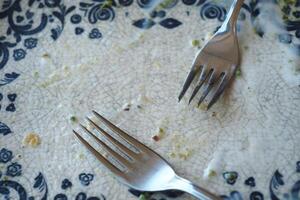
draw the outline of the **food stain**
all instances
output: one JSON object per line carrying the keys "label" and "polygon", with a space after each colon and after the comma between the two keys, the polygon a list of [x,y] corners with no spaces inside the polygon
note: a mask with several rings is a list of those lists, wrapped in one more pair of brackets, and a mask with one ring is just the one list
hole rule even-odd
{"label": "food stain", "polygon": [[23,145],[26,146],[30,147],[35,148],[41,144],[41,140],[38,134],[34,133],[30,133],[28,134],[27,134],[23,140]]}

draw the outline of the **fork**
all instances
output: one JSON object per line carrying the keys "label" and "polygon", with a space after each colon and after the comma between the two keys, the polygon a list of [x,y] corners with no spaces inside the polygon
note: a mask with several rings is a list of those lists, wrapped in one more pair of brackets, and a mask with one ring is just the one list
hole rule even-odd
{"label": "fork", "polygon": [[[188,193],[200,199],[207,200],[220,200],[221,198],[198,186],[185,179],[178,176],[166,160],[165,160],[155,152],[143,144],[126,133],[95,111],[92,113],[109,129],[121,138],[117,139],[99,126],[97,122],[87,117],[88,122],[92,125],[94,129],[108,140],[111,146],[116,147],[121,153],[119,153],[107,144],[84,125],[80,124],[81,128],[102,147],[106,154],[104,154],[99,151],[77,132],[73,130],[74,133],[79,140],[103,165],[115,175],[120,182],[135,190],[150,192],[169,190],[180,190]],[[113,161],[109,160],[109,156],[113,157]],[[128,144],[124,145],[124,140]],[[129,144],[132,148],[128,147]]]}
{"label": "fork", "polygon": [[207,105],[207,110],[218,100],[233,76],[240,62],[240,57],[238,41],[237,37],[236,24],[240,10],[243,4],[244,0],[234,0],[232,5],[223,24],[213,36],[200,50],[197,54],[193,62],[192,67],[187,77],[179,96],[179,102],[181,100],[195,78],[197,74],[200,74],[197,84],[189,100],[189,105],[201,88],[205,87],[198,103],[198,107],[202,103],[209,94],[212,94],[209,102]]}

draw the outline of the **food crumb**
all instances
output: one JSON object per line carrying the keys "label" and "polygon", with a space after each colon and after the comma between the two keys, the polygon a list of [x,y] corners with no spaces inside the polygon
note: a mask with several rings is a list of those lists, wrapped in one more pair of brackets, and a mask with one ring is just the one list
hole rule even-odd
{"label": "food crumb", "polygon": [[21,158],[22,157],[19,153],[17,156],[17,158]]}
{"label": "food crumb", "polygon": [[70,121],[74,123],[78,121],[77,117],[75,116],[71,116],[70,119]]}
{"label": "food crumb", "polygon": [[209,167],[205,169],[204,173],[203,177],[204,175],[204,178],[211,178],[217,176],[217,172]]}
{"label": "food crumb", "polygon": [[85,158],[84,154],[80,153],[79,155],[79,159],[84,159]]}
{"label": "food crumb", "polygon": [[250,48],[248,46],[244,46],[244,49],[247,50]]}
{"label": "food crumb", "polygon": [[152,138],[154,141],[158,141],[162,139],[165,135],[165,130],[163,128],[159,127],[157,131],[157,135],[156,133]]}
{"label": "food crumb", "polygon": [[156,135],[152,136],[152,139],[157,142],[157,140],[158,142],[160,138]]}
{"label": "food crumb", "polygon": [[40,145],[41,141],[39,135],[35,133],[31,133],[27,134],[23,140],[23,145],[25,146],[29,146],[35,148],[39,145]]}
{"label": "food crumb", "polygon": [[193,47],[199,47],[200,45],[200,41],[195,39],[194,40],[193,39],[191,43]]}
{"label": "food crumb", "polygon": [[125,111],[129,111],[131,107],[131,104],[130,103],[126,103],[122,106],[122,110]]}
{"label": "food crumb", "polygon": [[236,71],[235,75],[237,76],[235,77],[240,77],[241,75],[241,70],[238,68]]}
{"label": "food crumb", "polygon": [[207,110],[207,106],[209,106],[204,102],[205,103],[202,103],[197,107],[201,110]]}
{"label": "food crumb", "polygon": [[39,77],[39,74],[36,70],[33,74],[34,77],[37,78]]}
{"label": "food crumb", "polygon": [[217,113],[215,112],[213,112],[212,115],[212,117],[216,117]]}
{"label": "food crumb", "polygon": [[47,53],[45,53],[41,56],[44,58],[49,58],[51,56]]}

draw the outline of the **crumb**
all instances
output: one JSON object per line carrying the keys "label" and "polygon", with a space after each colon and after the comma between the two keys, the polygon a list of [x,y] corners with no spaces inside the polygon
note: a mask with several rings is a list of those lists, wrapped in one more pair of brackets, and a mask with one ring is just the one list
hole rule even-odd
{"label": "crumb", "polygon": [[236,77],[240,77],[241,75],[241,71],[239,67],[236,71],[236,74],[235,72]]}
{"label": "crumb", "polygon": [[47,53],[45,53],[41,56],[44,58],[50,58],[50,55]]}
{"label": "crumb", "polygon": [[176,153],[172,152],[169,154],[170,157],[175,158],[176,157]]}
{"label": "crumb", "polygon": [[79,155],[79,159],[84,159],[85,158],[84,154],[80,153]]}
{"label": "crumb", "polygon": [[131,107],[131,104],[130,103],[126,103],[122,106],[122,110],[125,111],[129,111]]}
{"label": "crumb", "polygon": [[78,120],[76,116],[71,116],[70,119],[70,121],[74,123],[78,122]]}
{"label": "crumb", "polygon": [[204,102],[202,103],[197,107],[201,110],[207,110],[207,106],[209,106]]}
{"label": "crumb", "polygon": [[22,158],[22,155],[18,154],[17,157],[18,158]]}
{"label": "crumb", "polygon": [[192,46],[195,47],[199,47],[200,45],[200,41],[195,39],[191,41]]}
{"label": "crumb", "polygon": [[212,115],[212,117],[216,117],[217,113],[216,115],[216,112],[213,112]]}
{"label": "crumb", "polygon": [[186,151],[182,152],[181,152],[178,154],[179,158],[184,159],[182,160],[187,160],[187,157],[188,159],[191,155],[191,151],[187,149]]}
{"label": "crumb", "polygon": [[250,48],[248,46],[244,46],[244,49],[247,50]]}
{"label": "crumb", "polygon": [[36,70],[33,74],[34,77],[37,78],[39,77],[39,74]]}
{"label": "crumb", "polygon": [[152,139],[157,142],[157,140],[158,142],[160,138],[156,135],[152,136]]}
{"label": "crumb", "polygon": [[27,134],[23,140],[23,145],[25,146],[29,146],[35,148],[39,145],[40,145],[41,141],[39,135],[38,135],[35,133],[30,133],[28,134]]}

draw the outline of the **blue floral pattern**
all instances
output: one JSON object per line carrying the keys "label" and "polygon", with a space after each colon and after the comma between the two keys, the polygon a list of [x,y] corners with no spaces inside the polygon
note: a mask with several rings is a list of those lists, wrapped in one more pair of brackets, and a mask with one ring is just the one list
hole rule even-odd
{"label": "blue floral pattern", "polygon": [[12,159],[13,155],[12,157],[12,152],[4,148],[3,147],[0,151],[0,163],[6,163],[8,162]]}
{"label": "blue floral pattern", "polygon": [[15,61],[18,61],[24,59],[26,55],[26,51],[23,49],[15,49],[13,52],[13,56]]}
{"label": "blue floral pattern", "polygon": [[91,183],[94,178],[94,175],[89,173],[82,173],[79,175],[79,179],[82,185],[87,186]]}
{"label": "blue floral pattern", "polygon": [[[48,30],[47,26],[51,27],[48,34],[54,42],[60,37],[64,30],[66,23],[70,22],[74,28],[74,35],[85,35],[92,39],[99,39],[105,37],[105,32],[102,33],[98,28],[99,23],[110,23],[117,18],[117,14],[116,9],[120,9],[120,13],[122,7],[128,7],[135,4],[141,9],[149,9],[152,5],[151,0],[117,0],[90,0],[82,1],[74,5],[67,7],[62,0],[5,0],[0,2],[0,20],[9,26],[4,30],[4,34],[0,36],[0,71],[2,71],[10,59],[20,63],[29,54],[31,50],[38,47],[39,41],[35,34]],[[169,30],[175,29],[184,26],[183,22],[179,19],[169,15],[169,10],[175,8],[178,3],[188,7],[193,6],[201,20],[217,20],[221,22],[225,19],[227,11],[222,5],[212,0],[169,0],[161,3],[156,10],[152,11],[149,16],[144,16],[133,19],[131,25],[137,29],[148,29],[160,27]],[[1,147],[0,154],[0,165],[5,167],[0,168],[0,197],[4,196],[4,199],[34,200],[36,198],[30,195],[17,177],[24,176],[22,165],[15,160],[12,151]],[[269,187],[269,194],[264,194],[256,188],[255,178],[252,176],[241,182],[246,187],[251,187],[251,192],[247,198],[251,200],[264,199],[266,195],[270,196],[271,200],[288,199],[299,199],[300,191],[300,180],[296,181],[286,193],[280,194],[279,189],[285,186],[287,181],[282,173],[277,169],[270,180]],[[300,36],[300,12],[298,9],[300,5],[299,1],[290,1],[289,5],[282,8],[284,20],[284,24],[286,31],[278,34],[278,41],[297,48],[300,53],[300,46],[299,42]],[[46,178],[41,171],[37,175],[32,181],[32,188],[39,196],[41,200],[47,200],[49,197],[49,191]],[[251,0],[244,4],[240,19],[245,21],[249,15],[251,23],[260,15],[260,6],[261,0]],[[7,94],[0,93],[0,111],[16,112],[16,100],[18,96],[15,92]],[[21,74],[13,71],[7,71],[4,73],[0,74],[0,88],[12,83],[18,79]],[[53,199],[60,200],[72,199],[68,195],[64,193],[67,189],[72,187],[73,183],[68,178],[64,178],[61,184],[61,192],[55,195]],[[241,181],[237,172],[232,171],[223,173],[223,177],[228,186],[237,184]],[[103,194],[99,194],[98,197],[92,196],[89,197],[86,192],[79,191],[75,197],[76,200],[107,200]],[[79,176],[79,183],[85,187],[90,186],[95,176],[89,173],[81,173]],[[13,133],[13,131],[6,122],[0,121],[0,138]],[[238,200],[242,200],[243,196],[239,191],[233,190],[227,195],[221,195],[223,199]],[[161,193],[169,198],[181,196],[184,193],[176,191],[167,191]],[[256,34],[262,38],[265,34],[263,30],[258,24],[252,23],[254,28]],[[81,25],[85,18],[91,26],[91,30],[85,30]],[[300,173],[300,161],[298,161],[293,172]],[[138,196],[143,192],[130,190],[134,195]],[[8,104],[2,107],[2,99],[8,100]],[[11,197],[12,193],[10,190],[14,190],[18,197]],[[129,17],[130,11],[124,11],[125,16]],[[187,17],[193,11],[187,11]],[[291,9],[292,6],[297,9]],[[37,16],[39,12],[41,16]]]}
{"label": "blue floral pattern", "polygon": [[7,167],[7,170],[6,175],[13,177],[18,176],[20,176],[22,172],[22,166],[19,164],[15,162],[11,164]]}
{"label": "blue floral pattern", "polygon": [[[0,151],[0,199],[2,197],[5,199],[33,200],[37,199],[33,196],[31,196],[22,184],[19,179],[15,180],[16,177],[23,176],[22,171],[22,165],[14,160],[13,152],[3,147]],[[32,189],[36,190],[36,194],[40,200],[45,200],[49,199],[48,195],[49,193],[47,181],[44,175],[40,171],[32,182]],[[100,193],[98,197],[94,196],[88,197],[87,193],[83,192],[79,192],[74,199],[79,200],[106,200],[106,197]],[[69,179],[64,179],[62,182],[62,189],[65,190],[73,186]],[[65,200],[70,199],[67,194],[59,193],[54,196],[54,199],[59,200]],[[6,171],[4,174],[2,170],[3,168],[3,163],[6,167]],[[86,174],[89,177],[94,175],[91,174]],[[29,190],[32,192],[34,190]],[[28,188],[28,185],[25,186]]]}
{"label": "blue floral pattern", "polygon": [[28,38],[24,40],[24,46],[28,49],[32,49],[36,47],[38,42],[38,39],[34,38]]}

